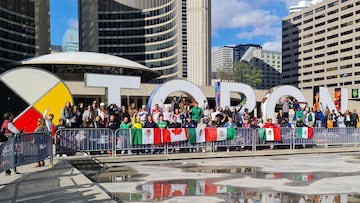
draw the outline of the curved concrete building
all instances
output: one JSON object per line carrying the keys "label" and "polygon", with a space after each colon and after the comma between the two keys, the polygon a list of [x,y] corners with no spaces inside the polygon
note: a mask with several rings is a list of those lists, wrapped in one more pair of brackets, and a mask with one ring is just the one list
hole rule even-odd
{"label": "curved concrete building", "polygon": [[[162,82],[177,78],[188,78],[187,72],[189,65],[188,61],[187,50],[192,46],[187,43],[188,24],[187,11],[187,0],[153,0],[149,1],[139,0],[97,0],[91,1],[83,0],[79,0],[80,44],[80,50],[85,51],[105,53],[123,57],[135,61],[148,67],[161,72],[161,76],[152,82]],[[200,23],[208,23],[208,20],[204,19]],[[210,48],[210,44],[206,44],[206,49]],[[208,67],[196,67],[200,69],[203,68],[209,68]],[[206,65],[209,63],[200,63]]]}
{"label": "curved concrete building", "polygon": [[118,75],[125,75],[140,76],[142,82],[147,82],[152,79],[160,76],[160,73],[145,66],[130,60],[124,58],[106,54],[87,52],[62,52],[58,53],[48,54],[23,60],[13,64],[16,66],[28,66],[42,68],[55,74],[63,80],[70,81],[84,81],[84,73],[94,73]]}

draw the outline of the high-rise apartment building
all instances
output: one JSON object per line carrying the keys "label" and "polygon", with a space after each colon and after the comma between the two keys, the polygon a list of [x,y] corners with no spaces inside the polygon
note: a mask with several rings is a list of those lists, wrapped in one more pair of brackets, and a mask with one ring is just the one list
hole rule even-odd
{"label": "high-rise apartment building", "polygon": [[63,37],[62,42],[62,46],[61,50],[64,52],[70,52],[79,51],[79,34],[78,29],[72,28],[68,28],[70,29],[67,29]]}
{"label": "high-rise apartment building", "polygon": [[0,33],[0,71],[2,72],[6,70],[8,65],[14,62],[35,56],[46,54],[50,52],[50,28],[49,5],[49,0],[0,0],[0,22],[1,26]]}
{"label": "high-rise apartment building", "polygon": [[230,74],[233,72],[234,52],[234,47],[228,46],[223,46],[225,47],[220,47],[212,50],[211,59],[211,66],[212,66],[211,70],[213,73],[217,73],[218,71],[222,71]]}
{"label": "high-rise apartment building", "polygon": [[209,85],[210,71],[209,61],[210,57],[210,0],[96,0],[79,0],[79,26],[80,50],[110,54],[126,58],[135,61],[153,69],[161,72],[161,76],[153,82],[162,82],[177,78],[185,78],[199,85]]}
{"label": "high-rise apartment building", "polygon": [[323,0],[299,0],[296,5],[290,6],[289,9],[289,14],[296,12],[298,12],[304,9],[316,4],[325,1]]}
{"label": "high-rise apartment building", "polygon": [[360,0],[328,0],[297,12],[291,14],[283,19],[282,35],[283,83],[296,86],[302,89],[310,89],[315,86],[336,87],[359,87],[360,81]]}
{"label": "high-rise apartment building", "polygon": [[260,45],[252,44],[241,44],[233,47],[231,46],[226,46],[217,48],[212,51],[212,71],[214,76],[219,77],[216,73],[220,71],[226,73],[233,74],[233,65],[235,61],[235,63],[242,62],[250,64],[258,69],[262,70],[263,74],[263,78],[262,83],[257,86],[258,89],[269,89],[273,87],[281,84],[281,79],[282,67],[281,63],[282,59],[281,52],[277,51],[263,50]]}
{"label": "high-rise apartment building", "polygon": [[246,61],[250,64],[257,68],[262,70],[263,74],[263,80],[261,84],[256,87],[259,89],[271,89],[271,88],[281,84],[281,78],[282,68],[281,61],[282,55],[281,57],[281,52],[277,51],[265,50],[258,48],[253,47],[248,49],[248,50],[244,55],[241,60]]}

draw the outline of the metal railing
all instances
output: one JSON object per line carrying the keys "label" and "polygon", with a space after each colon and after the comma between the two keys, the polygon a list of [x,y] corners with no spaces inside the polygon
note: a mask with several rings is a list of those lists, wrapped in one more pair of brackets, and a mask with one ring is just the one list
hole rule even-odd
{"label": "metal railing", "polygon": [[189,140],[165,143],[163,139],[163,130],[159,131],[157,135],[163,140],[160,144],[141,144],[132,142],[133,135],[131,133],[132,129],[119,129],[115,131],[104,128],[90,128],[76,129],[66,128],[58,131],[57,133],[60,138],[59,146],[57,148],[57,153],[62,154],[81,152],[91,153],[94,152],[106,152],[113,155],[120,154],[144,154],[160,153],[164,154],[180,152],[206,152],[227,151],[240,150],[244,149],[253,151],[265,148],[276,149],[293,149],[317,146],[321,147],[338,146],[344,147],[349,146],[357,146],[360,141],[360,128],[333,128],[329,129],[321,128],[312,128],[310,138],[301,138],[297,128],[280,128],[281,141],[268,141],[259,136],[259,129],[243,128],[236,129],[236,134],[235,138],[230,140],[216,141],[189,142]]}
{"label": "metal railing", "polygon": [[51,133],[47,132],[43,133],[34,133],[18,134],[12,135],[8,137],[8,141],[0,144],[0,173],[8,169],[14,169],[15,167],[27,164],[34,163],[38,161],[44,160],[48,158],[50,159],[50,165],[54,164],[53,163],[53,159],[52,140]]}

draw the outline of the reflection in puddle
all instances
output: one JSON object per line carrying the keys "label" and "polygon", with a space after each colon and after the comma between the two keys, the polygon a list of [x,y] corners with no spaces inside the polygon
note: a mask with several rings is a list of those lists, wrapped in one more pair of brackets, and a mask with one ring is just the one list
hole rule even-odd
{"label": "reflection in puddle", "polygon": [[329,203],[336,203],[359,202],[360,200],[354,195],[343,194],[323,195],[308,195],[294,194],[263,190],[240,188],[229,186],[215,185],[216,179],[207,179],[203,180],[179,180],[163,181],[148,183],[137,187],[138,193],[116,193],[112,194],[113,198],[120,202],[127,201],[138,201],[147,202],[164,200],[179,196],[215,196],[225,200],[225,202],[245,202],[270,203],[281,202],[300,203],[304,202]]}
{"label": "reflection in puddle", "polygon": [[286,179],[294,181],[288,185],[297,186],[302,186],[311,184],[311,182],[319,180],[326,178],[340,177],[351,176],[360,176],[360,172],[345,173],[341,172],[322,172],[300,173],[296,173],[264,172],[261,168],[257,167],[193,167],[189,168],[183,169],[184,172],[201,173],[221,173],[228,174],[231,176],[223,178],[224,179],[235,178],[233,177],[239,178],[245,176],[247,176],[258,179]]}
{"label": "reflection in puddle", "polygon": [[[300,203],[305,202],[328,203],[337,203],[360,202],[360,195],[348,194],[320,195],[306,195],[277,192],[266,188],[240,188],[227,185],[217,185],[216,182],[237,178],[248,177],[259,179],[286,179],[291,181],[286,185],[295,186],[306,186],[315,181],[326,178],[350,176],[360,176],[360,172],[347,173],[331,172],[293,173],[271,173],[262,171],[260,167],[219,167],[199,166],[192,164],[185,165],[177,163],[173,164],[161,165],[166,167],[181,168],[184,172],[193,173],[220,173],[228,175],[221,178],[197,180],[190,179],[176,180],[158,181],[150,182],[136,187],[137,192],[131,193],[122,193],[120,187],[118,192],[110,195],[119,202],[130,201],[142,201],[144,202],[166,200],[178,196],[193,196],[197,197],[204,196],[215,196],[225,200],[225,202],[255,202],[259,203],[274,202],[283,202]],[[77,167],[94,182],[102,183],[115,182],[132,182],[143,181],[147,174],[140,174],[134,168],[120,165],[106,168],[100,168],[98,167],[92,168],[88,166],[84,167]]]}

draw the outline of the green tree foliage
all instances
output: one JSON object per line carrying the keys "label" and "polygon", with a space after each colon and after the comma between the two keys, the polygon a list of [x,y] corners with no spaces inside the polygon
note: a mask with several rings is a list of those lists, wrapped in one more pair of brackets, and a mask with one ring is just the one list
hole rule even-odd
{"label": "green tree foliage", "polygon": [[250,64],[242,62],[238,62],[240,63],[234,63],[233,66],[233,74],[232,76],[234,81],[237,82],[244,83],[250,85],[250,86],[255,88],[261,84],[263,80],[263,72],[262,70],[257,68]]}
{"label": "green tree foliage", "polygon": [[228,72],[222,70],[218,70],[217,73],[217,78],[221,79],[223,81],[232,81],[233,79],[233,75],[232,73],[228,73]]}

